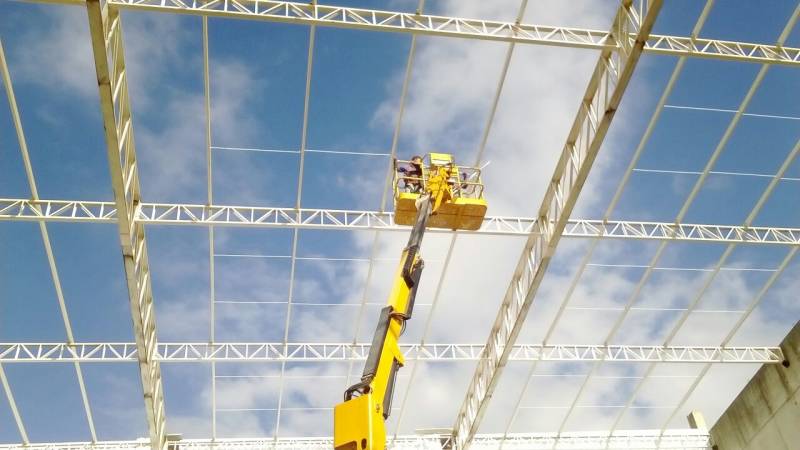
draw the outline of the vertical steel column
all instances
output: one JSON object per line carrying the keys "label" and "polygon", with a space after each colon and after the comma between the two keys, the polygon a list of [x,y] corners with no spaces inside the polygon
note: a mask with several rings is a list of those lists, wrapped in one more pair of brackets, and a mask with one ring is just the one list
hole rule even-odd
{"label": "vertical steel column", "polygon": [[453,432],[455,445],[458,450],[465,449],[476,432],[529,309],[571,212],[575,204],[637,63],[661,6],[661,0],[640,2],[641,10],[634,7],[631,1],[624,1],[617,12],[610,33],[619,46],[617,50],[603,50],[589,82],[588,87],[538,214],[539,220],[526,245],[487,342],[484,357],[479,363],[457,417]]}
{"label": "vertical steel column", "polygon": [[99,0],[87,0],[86,4],[98,85],[109,165],[117,213],[118,224],[128,291],[151,445],[154,450],[166,449],[166,428],[163,389],[160,365],[155,359],[157,339],[154,307],[144,225],[135,218],[140,199],[139,175],[136,159],[132,120],[124,58],[121,19],[118,11]]}

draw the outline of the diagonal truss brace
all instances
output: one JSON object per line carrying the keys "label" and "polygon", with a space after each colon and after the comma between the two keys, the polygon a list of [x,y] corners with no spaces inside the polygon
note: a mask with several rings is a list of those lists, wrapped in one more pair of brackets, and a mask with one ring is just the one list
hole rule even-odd
{"label": "diagonal truss brace", "polygon": [[[620,45],[616,51],[604,50],[600,55],[558,163],[539,210],[537,227],[528,239],[487,341],[484,359],[480,360],[456,418],[453,432],[456,450],[465,450],[476,432],[518,335],[551,259],[619,104],[661,7],[661,0],[641,2],[641,11],[633,6],[631,1],[623,1],[613,21],[610,33]],[[629,34],[636,34],[635,42],[628,39]]]}
{"label": "diagonal truss brace", "polygon": [[[314,2],[303,3],[266,0],[209,0],[188,2],[183,0],[108,0],[111,5],[122,8],[234,18],[366,30],[520,43],[605,50],[621,50],[632,47],[637,38],[636,29],[613,33],[599,30],[453,17],[424,14],[356,8],[318,4]],[[694,37],[652,35],[644,37],[644,52],[680,56],[687,56],[772,64],[800,65],[800,49],[780,46],[727,41]],[[43,0],[60,3],[80,3],[80,0]]]}
{"label": "diagonal truss brace", "polygon": [[166,449],[166,431],[163,389],[159,362],[154,358],[157,337],[149,265],[145,240],[144,225],[135,217],[140,197],[139,175],[136,159],[130,103],[128,95],[127,76],[124,59],[121,18],[118,11],[99,0],[87,0],[86,4],[96,71],[109,165],[117,213],[116,217],[119,230],[140,373],[142,385],[151,447],[155,450]]}
{"label": "diagonal truss brace", "polygon": [[[393,212],[347,210],[277,208],[265,207],[139,203],[135,217],[137,222],[152,225],[169,225],[232,226],[348,230],[382,230],[407,232],[407,227],[395,224]],[[800,245],[800,228],[767,227],[709,224],[681,224],[657,222],[577,219],[568,219],[562,236],[584,238],[614,238],[756,244]],[[0,220],[88,222],[113,223],[117,220],[116,203],[109,202],[41,200],[19,199],[0,199]],[[479,231],[459,231],[464,234],[514,235],[527,236],[540,228],[535,218],[487,216]],[[450,232],[449,230],[431,229],[430,232]]]}
{"label": "diagonal truss brace", "polygon": [[[578,361],[708,363],[781,363],[784,359],[781,347],[650,346],[646,345],[547,345],[515,344],[509,353],[509,361],[549,361],[572,362]],[[366,343],[250,343],[158,343],[153,354],[155,360],[162,362],[320,362],[366,360],[371,346]],[[82,362],[134,362],[138,360],[138,349],[136,343],[0,343],[0,363]],[[405,360],[436,362],[441,361],[468,361],[481,359],[485,346],[477,344],[400,344]]]}

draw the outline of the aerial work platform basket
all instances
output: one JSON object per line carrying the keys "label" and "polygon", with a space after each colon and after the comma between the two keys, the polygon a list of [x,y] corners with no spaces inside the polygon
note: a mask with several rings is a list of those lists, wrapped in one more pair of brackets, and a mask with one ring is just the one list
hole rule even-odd
{"label": "aerial work platform basket", "polygon": [[455,166],[452,155],[440,153],[431,153],[424,158],[417,171],[411,161],[395,160],[394,181],[395,223],[401,225],[413,225],[417,214],[417,201],[421,196],[429,193],[436,187],[432,185],[432,175],[444,168],[450,172],[447,182],[449,193],[448,198],[441,202],[437,209],[431,216],[428,222],[428,227],[441,228],[456,230],[476,230],[480,228],[487,210],[487,204],[483,196],[483,187],[480,168],[460,166]]}

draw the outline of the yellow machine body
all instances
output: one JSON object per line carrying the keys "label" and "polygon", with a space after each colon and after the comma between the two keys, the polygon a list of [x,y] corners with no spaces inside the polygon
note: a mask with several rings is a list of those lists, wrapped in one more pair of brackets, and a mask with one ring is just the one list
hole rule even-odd
{"label": "yellow machine body", "polygon": [[384,419],[380,411],[376,409],[373,394],[369,393],[338,404],[334,409],[334,448],[338,450],[346,450],[377,449],[382,447],[373,444],[377,442],[381,443],[385,441],[385,430]]}
{"label": "yellow machine body", "polygon": [[[385,420],[389,417],[397,372],[405,361],[397,343],[405,328],[405,322],[411,318],[417,290],[424,265],[419,253],[423,236],[428,226],[455,229],[479,229],[486,211],[486,204],[483,200],[479,169],[461,168],[455,165],[451,155],[430,153],[427,167],[421,166],[422,176],[395,176],[395,222],[412,226],[408,243],[403,251],[386,307],[382,309],[361,379],[345,391],[344,401],[334,406],[334,450],[384,450],[386,443]],[[417,192],[401,192],[401,184],[404,191],[413,188]]]}
{"label": "yellow machine body", "polygon": [[[418,180],[408,177],[396,176],[394,185],[395,199],[395,223],[399,225],[413,225],[417,212],[417,203],[421,196],[430,191],[435,191],[440,187],[431,185],[441,182],[441,171],[448,170],[446,181],[448,183],[451,198],[446,201],[442,201],[438,208],[434,206],[434,212],[428,223],[429,227],[457,230],[476,230],[480,228],[487,211],[487,204],[483,196],[483,186],[480,176],[480,170],[475,168],[455,166],[451,155],[438,153],[430,153],[428,159],[428,165],[424,167],[422,180]],[[421,192],[405,192],[402,185],[407,181],[412,181],[422,184]],[[469,172],[468,176],[464,177],[465,171]]]}
{"label": "yellow machine body", "polygon": [[[391,411],[391,396],[396,370],[404,364],[404,359],[398,344],[398,340],[403,328],[402,318],[387,317],[388,325],[381,347],[380,357],[374,377],[369,385],[367,393],[338,404],[334,408],[334,449],[339,450],[383,450],[385,446],[385,435],[384,414]],[[409,258],[413,259],[407,263],[413,268],[419,260],[418,254],[409,254],[409,250],[404,250],[394,281],[387,305],[395,312],[410,312],[408,302],[411,289],[405,281],[402,272]],[[377,345],[373,340],[372,347]]]}

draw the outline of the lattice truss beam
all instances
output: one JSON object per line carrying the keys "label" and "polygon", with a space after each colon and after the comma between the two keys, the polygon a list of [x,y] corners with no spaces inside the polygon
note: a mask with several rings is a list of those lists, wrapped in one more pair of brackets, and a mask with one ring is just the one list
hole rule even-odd
{"label": "lattice truss beam", "polygon": [[632,1],[622,1],[608,34],[619,45],[612,50],[603,50],[598,60],[539,210],[539,227],[530,234],[487,340],[484,358],[479,361],[463,402],[457,415],[453,431],[456,448],[465,450],[476,432],[518,335],[576,202],[638,61],[661,7],[661,0],[651,0],[635,6]]}
{"label": "lattice truss beam", "polygon": [[[621,33],[580,28],[517,23],[512,22],[476,19],[326,5],[313,2],[304,3],[263,0],[208,0],[187,2],[182,0],[109,0],[109,4],[117,8],[202,15],[343,28],[484,40],[616,51],[632,47],[637,38],[636,30],[625,30]],[[648,53],[775,64],[800,65],[800,49],[780,46],[690,37],[659,35],[648,35],[644,41],[644,51]],[[43,0],[54,3],[81,4],[83,0]]]}
{"label": "lattice truss beam", "polygon": [[[563,433],[559,435],[551,433],[544,433],[497,435],[476,435],[473,442],[474,448],[482,450],[518,449],[525,450],[546,449],[551,450],[580,448],[585,450],[598,449],[707,449],[709,445],[709,434],[705,431],[688,429],[684,430],[667,430],[662,433],[646,430],[631,432],[618,432],[611,434],[595,432],[587,433]],[[332,438],[318,438],[240,439],[218,439],[213,441],[207,440],[186,439],[175,442],[182,449],[207,450],[328,450],[333,447]],[[145,450],[150,447],[141,441],[106,441],[94,443],[47,443],[26,445],[0,445],[0,450]],[[388,442],[387,449],[392,450],[442,450],[451,448],[451,438],[446,435],[429,434],[429,435],[397,436]]]}
{"label": "lattice truss beam", "polygon": [[135,216],[140,200],[139,174],[136,157],[127,75],[124,58],[122,28],[119,11],[98,0],[87,0],[86,5],[96,72],[109,166],[114,194],[120,240],[122,251],[137,351],[137,358],[142,386],[151,448],[155,450],[166,448],[166,424],[162,378],[159,363],[154,357],[157,338],[150,272],[144,226]]}
{"label": "lattice truss beam", "polygon": [[[784,359],[780,347],[641,346],[637,345],[540,345],[518,344],[511,349],[509,359],[515,361],[590,361],[623,362],[734,363],[781,363]],[[267,362],[272,361],[291,362],[358,361],[366,360],[370,348],[370,344],[326,343],[161,343],[156,344],[153,354],[154,360],[161,362]],[[0,343],[0,363],[67,362],[134,362],[138,360],[138,347],[133,343]],[[485,346],[476,344],[407,344],[399,345],[406,360],[425,361],[443,361],[480,360]]]}
{"label": "lattice truss beam", "polygon": [[[395,225],[392,212],[348,210],[308,209],[206,205],[140,203],[136,210],[135,219],[142,224],[163,225],[182,225],[231,226],[345,230],[379,230],[407,232],[408,227]],[[653,240],[697,241],[726,243],[800,245],[800,228],[768,227],[729,225],[695,224],[609,220],[568,219],[562,236],[584,238],[623,238]],[[116,205],[112,202],[0,199],[0,220],[89,222],[112,223],[117,221]],[[465,234],[512,235],[527,236],[542,228],[534,218],[487,216],[481,228],[474,232],[460,231]],[[450,233],[450,230],[432,230],[435,233]]]}

